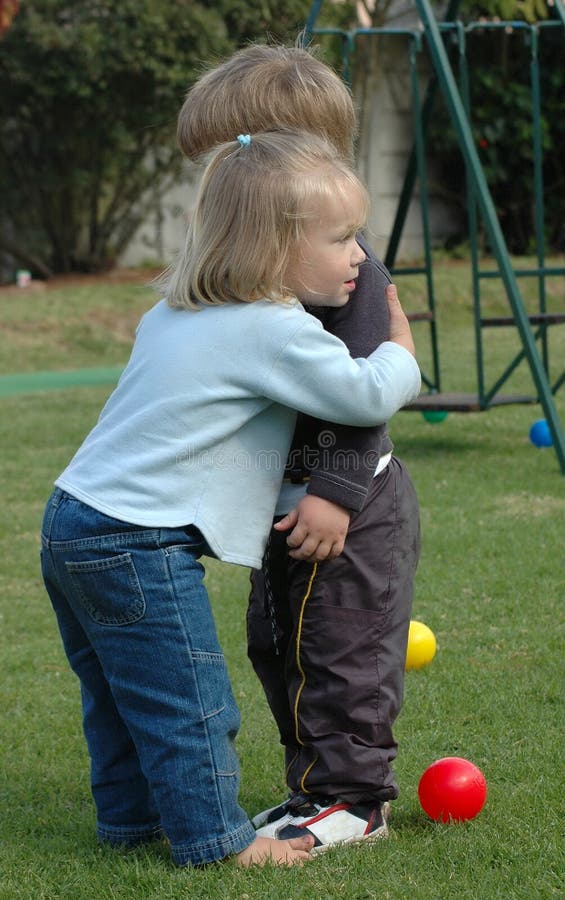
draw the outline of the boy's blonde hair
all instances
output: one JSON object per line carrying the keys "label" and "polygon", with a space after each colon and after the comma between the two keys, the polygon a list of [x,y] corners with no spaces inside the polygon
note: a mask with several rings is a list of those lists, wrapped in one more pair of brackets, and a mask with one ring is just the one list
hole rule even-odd
{"label": "boy's blonde hair", "polygon": [[354,140],[357,132],[356,112],[350,92],[335,72],[315,56],[315,50],[281,45],[250,45],[201,77],[189,91],[179,115],[177,134],[181,149],[188,158],[196,161],[206,152],[241,132],[253,133],[287,128],[305,130],[327,139],[347,159],[352,160]]}
{"label": "boy's blonde hair", "polygon": [[262,299],[285,303],[292,296],[284,282],[286,272],[309,221],[320,214],[321,204],[327,199],[342,201],[350,210],[352,197],[357,221],[347,222],[348,230],[355,231],[365,225],[369,204],[367,191],[356,175],[330,143],[307,132],[282,131],[252,135],[248,146],[235,140],[220,147],[204,172],[184,249],[177,262],[157,283],[172,307],[196,309],[201,306],[233,302],[251,302]]}

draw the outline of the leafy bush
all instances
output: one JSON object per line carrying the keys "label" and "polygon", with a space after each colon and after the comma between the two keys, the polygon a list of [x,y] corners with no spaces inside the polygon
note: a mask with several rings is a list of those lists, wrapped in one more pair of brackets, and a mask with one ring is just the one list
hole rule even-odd
{"label": "leafy bush", "polygon": [[305,18],[309,0],[258,0],[251,2],[236,0],[44,0],[40,3],[24,2],[0,44],[0,251],[44,277],[56,272],[100,270],[111,266],[145,217],[154,195],[179,175],[182,161],[175,139],[176,120],[185,92],[200,72],[203,63],[228,54],[239,44],[269,32],[280,39],[295,35]]}

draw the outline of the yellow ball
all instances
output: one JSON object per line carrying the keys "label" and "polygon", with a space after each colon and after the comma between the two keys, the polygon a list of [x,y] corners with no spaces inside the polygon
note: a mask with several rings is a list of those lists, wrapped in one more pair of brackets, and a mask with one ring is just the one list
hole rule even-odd
{"label": "yellow ball", "polygon": [[435,636],[431,629],[423,623],[418,621],[412,620],[410,623],[409,630],[405,668],[406,672],[413,669],[418,669],[430,663],[435,655],[436,651],[436,641]]}

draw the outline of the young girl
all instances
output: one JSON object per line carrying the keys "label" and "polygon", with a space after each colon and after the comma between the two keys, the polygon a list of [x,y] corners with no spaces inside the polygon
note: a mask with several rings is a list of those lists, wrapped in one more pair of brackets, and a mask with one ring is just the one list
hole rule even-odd
{"label": "young girl", "polygon": [[176,865],[202,864],[234,855],[241,864],[305,860],[314,841],[309,837],[280,841],[258,836],[238,801],[239,769],[233,743],[240,723],[203,580],[202,556],[212,555],[229,562],[259,567],[267,540],[297,411],[356,426],[381,423],[417,395],[421,382],[410,331],[394,290],[390,290],[391,338],[366,360],[352,360],[344,345],[303,309],[296,297],[337,308],[347,305],[365,255],[354,237],[367,214],[367,195],[359,181],[328,144],[306,133],[241,135],[220,148],[205,172],[184,251],[166,281],[165,297],[141,320],[129,363],[94,428],[60,477],[47,505],[42,533],[42,570],[71,667],[81,680],[84,730],[91,759],[91,779],[99,839],[114,844],[135,844],[165,833]]}
{"label": "young girl", "polygon": [[[386,424],[368,427],[338,425],[299,414],[277,509],[278,518],[270,534],[261,569],[254,569],[248,613],[248,651],[277,723],[285,754],[285,777],[292,798],[278,807],[259,814],[253,819],[261,835],[314,834],[318,850],[343,841],[371,840],[387,835],[388,802],[400,793],[393,770],[397,749],[392,729],[402,703],[405,656],[420,538],[418,500],[406,466],[394,454]],[[195,160],[231,134],[237,123],[251,131],[300,126],[331,141],[344,158],[351,159],[357,126],[353,99],[339,77],[308,48],[250,45],[203,75],[188,93],[178,120],[178,138],[184,154]],[[308,307],[328,331],[342,339],[353,357],[367,356],[390,336],[386,294],[391,277],[361,236],[357,237],[367,256],[349,303],[342,307]]]}

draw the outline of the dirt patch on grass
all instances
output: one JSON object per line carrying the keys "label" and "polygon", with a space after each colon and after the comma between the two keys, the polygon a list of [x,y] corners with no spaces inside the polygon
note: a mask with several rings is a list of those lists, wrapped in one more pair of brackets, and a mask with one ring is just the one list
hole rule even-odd
{"label": "dirt patch on grass", "polygon": [[523,493],[513,494],[500,498],[498,511],[499,515],[510,517],[529,518],[534,519],[558,514],[565,511],[565,499],[553,496],[533,496]]}
{"label": "dirt patch on grass", "polygon": [[54,276],[47,281],[35,280],[25,287],[19,287],[14,284],[0,286],[0,296],[15,295],[23,296],[33,293],[41,293],[47,291],[78,287],[85,287],[93,285],[130,283],[135,284],[143,284],[149,282],[160,273],[163,269],[150,268],[144,269],[117,268],[102,273],[88,274],[72,273]]}

